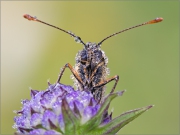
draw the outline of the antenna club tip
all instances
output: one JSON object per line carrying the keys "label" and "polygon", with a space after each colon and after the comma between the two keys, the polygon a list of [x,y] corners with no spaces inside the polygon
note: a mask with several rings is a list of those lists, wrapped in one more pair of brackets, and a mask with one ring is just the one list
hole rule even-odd
{"label": "antenna club tip", "polygon": [[29,15],[30,14],[26,14],[22,16],[25,17],[23,18],[30,20],[28,21],[34,20],[32,21],[36,21],[36,18]]}
{"label": "antenna club tip", "polygon": [[163,18],[162,17],[158,17],[155,19],[158,23],[159,22],[163,21]]}
{"label": "antenna club tip", "polygon": [[151,24],[158,23],[164,20],[163,19],[162,17],[157,17],[157,18],[148,22],[147,24]]}

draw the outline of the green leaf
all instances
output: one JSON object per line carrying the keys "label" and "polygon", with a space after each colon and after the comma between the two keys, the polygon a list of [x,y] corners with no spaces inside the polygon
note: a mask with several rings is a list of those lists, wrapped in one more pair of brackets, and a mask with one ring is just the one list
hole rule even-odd
{"label": "green leaf", "polygon": [[77,117],[73,113],[69,107],[67,102],[66,99],[62,99],[62,111],[65,127],[65,134],[77,134],[77,130],[78,132],[77,128],[79,127],[80,123]]}
{"label": "green leaf", "polygon": [[154,106],[151,105],[146,107],[145,107],[129,111],[122,114],[114,119],[110,122],[105,125],[102,125],[98,127],[98,128],[88,134],[113,134],[117,133],[120,129],[133,120],[149,109]]}

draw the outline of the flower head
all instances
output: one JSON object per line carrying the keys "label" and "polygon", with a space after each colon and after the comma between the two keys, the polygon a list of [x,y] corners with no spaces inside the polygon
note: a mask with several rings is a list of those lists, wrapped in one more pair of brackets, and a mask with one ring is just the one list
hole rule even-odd
{"label": "flower head", "polygon": [[120,96],[125,92],[123,91],[119,92],[110,94],[105,97],[103,102],[101,103],[95,100],[91,92],[87,91],[74,90],[71,86],[64,85],[59,83],[53,84],[48,83],[49,87],[44,91],[31,90],[31,100],[23,100],[22,103],[23,105],[22,110],[16,112],[19,115],[14,118],[15,123],[13,127],[17,129],[16,134],[38,134],[42,135],[42,134],[46,135],[63,134],[114,134],[118,132],[122,127],[131,121],[139,115],[151,107],[151,106],[127,112],[112,120],[112,112],[108,115],[108,110],[111,100],[118,96]]}

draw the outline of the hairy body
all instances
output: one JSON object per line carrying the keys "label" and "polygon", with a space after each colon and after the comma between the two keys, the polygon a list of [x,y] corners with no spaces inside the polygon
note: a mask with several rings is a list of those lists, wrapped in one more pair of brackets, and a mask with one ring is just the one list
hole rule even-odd
{"label": "hairy body", "polygon": [[[72,74],[72,78],[74,81],[74,83],[77,88],[78,89],[82,90],[86,89],[92,92],[95,98],[95,99],[100,100],[100,99],[103,95],[105,88],[105,86],[99,86],[99,84],[101,84],[106,81],[107,74],[108,76],[109,74],[109,69],[107,68],[108,58],[106,57],[104,52],[94,43],[89,42],[86,44],[86,48],[85,48],[77,53],[76,58],[76,63],[74,67],[81,79],[83,83],[84,84],[79,83],[79,82]],[[100,87],[97,87],[98,86]]]}

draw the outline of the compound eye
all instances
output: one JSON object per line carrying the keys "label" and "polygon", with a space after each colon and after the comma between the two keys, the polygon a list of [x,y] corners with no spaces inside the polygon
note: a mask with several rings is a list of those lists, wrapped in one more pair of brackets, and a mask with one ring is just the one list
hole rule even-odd
{"label": "compound eye", "polygon": [[87,61],[87,55],[82,55],[81,58],[82,61]]}
{"label": "compound eye", "polygon": [[81,56],[81,63],[84,64],[86,63],[87,59],[87,52],[86,51],[82,51]]}
{"label": "compound eye", "polygon": [[104,56],[102,56],[102,52],[98,50],[97,50],[95,51],[94,52],[95,56],[96,54],[96,58],[100,59]]}

